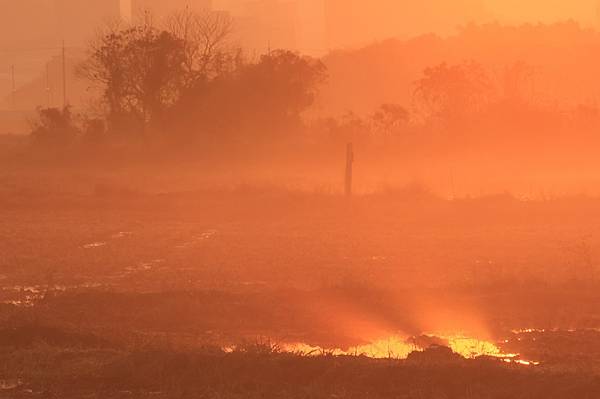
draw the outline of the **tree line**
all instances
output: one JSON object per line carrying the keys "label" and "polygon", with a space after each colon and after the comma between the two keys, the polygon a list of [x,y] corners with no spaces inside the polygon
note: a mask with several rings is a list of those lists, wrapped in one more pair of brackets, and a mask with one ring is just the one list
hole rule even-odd
{"label": "tree line", "polygon": [[39,109],[39,119],[34,123],[32,135],[37,143],[64,145],[76,139],[96,143],[108,140],[157,140],[182,143],[217,141],[244,141],[243,134],[250,134],[261,139],[287,131],[293,131],[301,127],[301,114],[313,104],[319,86],[326,78],[326,69],[321,61],[286,50],[276,50],[252,59],[230,42],[233,22],[227,15],[212,12],[198,13],[186,9],[172,15],[160,26],[154,25],[149,18],[134,24],[116,23],[102,31],[89,47],[87,60],[78,66],[77,75],[90,83],[90,88],[100,94],[93,111],[75,118],[70,108],[60,109]]}
{"label": "tree line", "polygon": [[594,106],[580,105],[566,113],[536,98],[535,88],[537,68],[519,60],[494,72],[473,60],[455,64],[442,63],[425,69],[410,89],[412,102],[405,105],[385,103],[368,115],[357,115],[350,111],[340,116],[304,117],[311,111],[322,85],[327,80],[328,72],[323,61],[286,50],[277,50],[252,58],[232,42],[233,21],[224,14],[184,10],[170,16],[159,27],[147,18],[134,24],[117,23],[103,30],[89,46],[87,59],[78,67],[78,74],[99,94],[96,106],[85,114],[73,115],[70,109],[41,109],[31,132],[35,143],[62,148],[78,143],[106,143],[157,142],[180,148],[248,147],[261,142],[272,143],[282,139],[303,139],[324,144],[352,141],[405,151],[428,147],[468,146],[477,143],[520,145],[524,141],[571,136],[571,130],[591,131],[600,126],[599,113]]}

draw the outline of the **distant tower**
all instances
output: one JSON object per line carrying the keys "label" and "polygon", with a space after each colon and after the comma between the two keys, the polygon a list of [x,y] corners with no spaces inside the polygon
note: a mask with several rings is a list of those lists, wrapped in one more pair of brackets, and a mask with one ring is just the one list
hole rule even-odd
{"label": "distant tower", "polygon": [[53,0],[58,39],[62,40],[66,40],[69,46],[84,46],[93,35],[96,29],[104,24],[121,16],[121,0],[90,0],[86,1],[78,0]]}
{"label": "distant tower", "polygon": [[127,20],[131,20],[133,12],[132,6],[132,0],[120,0],[120,14],[121,18]]}
{"label": "distant tower", "polygon": [[131,4],[130,8],[133,14],[139,13],[141,11],[149,11],[155,16],[159,18],[165,17],[174,12],[182,10],[188,7],[193,10],[212,10],[212,0],[128,0]]}
{"label": "distant tower", "polygon": [[297,3],[292,1],[274,0],[255,0],[244,4],[242,17],[238,21],[238,25],[243,33],[244,44],[247,49],[263,53],[267,52],[271,49],[279,49],[298,50],[298,10]]}
{"label": "distant tower", "polygon": [[323,0],[299,0],[297,3],[297,18],[298,22],[297,37],[297,41],[298,49],[302,52],[311,55],[320,56],[325,54],[328,50],[327,29],[326,25],[325,4]]}

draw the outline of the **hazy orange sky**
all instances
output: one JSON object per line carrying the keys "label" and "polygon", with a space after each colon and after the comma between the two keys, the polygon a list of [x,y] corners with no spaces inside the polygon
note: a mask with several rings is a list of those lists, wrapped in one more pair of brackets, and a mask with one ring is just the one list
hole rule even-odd
{"label": "hazy orange sky", "polygon": [[[539,23],[549,23],[568,20],[575,20],[585,27],[600,27],[600,19],[598,12],[600,0],[424,0],[417,2],[410,0],[278,0],[279,3],[295,3],[297,12],[296,33],[296,49],[302,52],[312,54],[322,54],[329,50],[340,48],[356,47],[393,37],[400,37],[404,38],[430,32],[445,35],[453,33],[458,26],[474,22],[483,23],[496,21],[506,24]],[[224,9],[243,16],[246,4],[254,3],[258,0],[212,0],[214,9]],[[265,7],[276,15],[276,6]],[[270,36],[271,43],[277,40]],[[261,16],[268,20],[272,16],[268,16]],[[266,2],[277,0],[260,0]],[[192,2],[203,0],[188,0]]]}
{"label": "hazy orange sky", "polygon": [[550,21],[568,18],[576,19],[584,24],[597,26],[600,25],[600,18],[598,12],[600,1],[596,0],[489,0],[485,0],[486,5],[490,10],[494,14],[499,18],[511,21],[529,21],[533,22],[542,21]]}
{"label": "hazy orange sky", "polygon": [[[458,11],[462,4],[480,4],[491,14],[499,18],[516,21],[529,21],[533,22],[538,20],[547,21],[568,18],[575,18],[587,24],[591,23],[596,24],[598,20],[598,0],[468,0],[440,0],[436,2],[442,4],[442,9],[452,8]],[[400,12],[404,9],[415,7],[416,2],[404,0],[343,0],[350,7],[358,9],[383,7],[388,10]],[[215,7],[221,8],[234,7],[249,1],[250,0],[212,0]],[[325,2],[329,0],[302,0],[301,3],[314,3]],[[422,1],[418,3],[433,3],[430,1]],[[130,0],[121,0],[125,2]]]}
{"label": "hazy orange sky", "polygon": [[599,0],[453,0],[423,0],[419,2],[391,0],[325,0],[330,8],[342,9],[337,19],[329,21],[329,28],[338,32],[338,37],[333,38],[332,48],[341,43],[346,38],[352,38],[353,42],[364,42],[383,39],[387,37],[412,35],[429,32],[444,34],[451,33],[457,26],[472,22],[485,22],[498,21],[502,23],[533,23],[544,22],[548,23],[573,19],[588,27],[600,27],[600,19],[598,12]]}
{"label": "hazy orange sky", "polygon": [[[421,0],[417,2],[413,0],[212,0],[213,9],[230,10],[245,27],[240,35],[246,39],[244,44],[250,52],[260,52],[271,46],[289,48],[313,55],[322,55],[337,48],[355,48],[392,37],[405,38],[430,32],[445,35],[453,33],[458,26],[473,22],[482,23],[496,21],[506,24],[536,23],[541,22],[548,23],[572,19],[587,27],[600,28],[599,0]],[[81,46],[87,39],[85,32],[65,37],[60,32],[65,23],[56,21],[52,6],[55,0],[0,0],[0,5],[6,12],[0,15],[0,65],[16,65],[17,85],[24,84],[39,75],[48,59],[56,52],[32,52],[31,49],[59,47],[63,38],[71,46]],[[295,4],[296,16],[294,21],[283,21],[275,7],[269,4]],[[11,85],[7,67],[0,69],[0,98],[4,98]],[[92,17],[83,15],[70,27],[71,31],[90,26],[88,34],[94,33]],[[265,2],[266,7],[253,7],[257,9],[270,11],[272,15],[245,15],[251,7],[246,5]],[[187,2],[206,5],[208,0],[178,0],[177,5]],[[291,25],[293,32],[285,36],[280,33]],[[155,0],[159,2],[175,6],[173,0]],[[131,5],[131,0],[120,0],[122,6]],[[94,11],[99,24],[103,17]],[[73,14],[77,15],[81,11],[74,10]],[[8,49],[18,49],[11,53]],[[287,40],[288,36],[295,39]]]}

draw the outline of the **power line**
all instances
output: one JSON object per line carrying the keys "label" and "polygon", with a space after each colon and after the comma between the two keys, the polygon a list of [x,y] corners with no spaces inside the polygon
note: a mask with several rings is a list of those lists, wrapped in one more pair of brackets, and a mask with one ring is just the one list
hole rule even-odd
{"label": "power line", "polygon": [[[25,53],[30,52],[53,51],[57,51],[62,50],[63,46],[58,47],[54,47],[26,48],[17,48],[9,49],[11,48],[0,49],[0,53]],[[75,50],[82,50],[86,48],[82,46],[65,46],[66,49]]]}

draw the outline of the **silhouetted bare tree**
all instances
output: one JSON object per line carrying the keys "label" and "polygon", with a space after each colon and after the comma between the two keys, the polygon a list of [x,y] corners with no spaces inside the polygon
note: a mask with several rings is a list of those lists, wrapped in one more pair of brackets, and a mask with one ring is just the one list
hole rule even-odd
{"label": "silhouetted bare tree", "polygon": [[87,61],[81,65],[79,71],[81,75],[102,88],[104,100],[108,106],[109,120],[113,125],[129,117],[133,117],[144,127],[149,122],[160,116],[163,111],[178,100],[186,72],[184,68],[185,54],[184,43],[171,33],[159,30],[148,24],[122,28],[118,27],[102,34],[90,47],[90,55]]}
{"label": "silhouetted bare tree", "polygon": [[187,8],[171,15],[166,21],[165,30],[181,41],[183,48],[183,66],[185,70],[185,84],[190,86],[201,80],[212,78],[231,68],[232,63],[239,52],[233,49],[229,42],[233,27],[233,20],[228,14],[209,11],[195,12]]}

